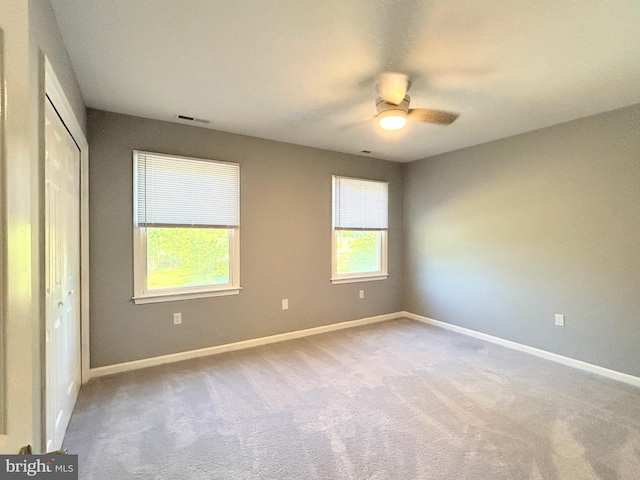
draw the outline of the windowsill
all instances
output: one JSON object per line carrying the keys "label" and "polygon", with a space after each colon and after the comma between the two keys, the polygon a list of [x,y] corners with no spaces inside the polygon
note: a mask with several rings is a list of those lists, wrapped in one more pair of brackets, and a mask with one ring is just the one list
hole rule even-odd
{"label": "windowsill", "polygon": [[240,293],[241,287],[228,287],[228,288],[204,291],[196,291],[180,293],[166,293],[142,295],[133,297],[133,300],[136,305],[184,300],[223,296],[236,295]]}
{"label": "windowsill", "polygon": [[374,275],[363,276],[351,277],[345,277],[331,278],[331,284],[340,284],[353,283],[373,281],[384,280],[388,278],[389,274],[376,274]]}

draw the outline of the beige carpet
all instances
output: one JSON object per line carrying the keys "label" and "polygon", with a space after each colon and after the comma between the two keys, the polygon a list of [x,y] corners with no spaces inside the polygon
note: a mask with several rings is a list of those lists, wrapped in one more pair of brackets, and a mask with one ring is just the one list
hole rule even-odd
{"label": "beige carpet", "polygon": [[98,379],[83,387],[63,446],[79,456],[80,479],[328,479],[456,479],[640,479],[640,390],[531,356],[423,324],[404,319]]}

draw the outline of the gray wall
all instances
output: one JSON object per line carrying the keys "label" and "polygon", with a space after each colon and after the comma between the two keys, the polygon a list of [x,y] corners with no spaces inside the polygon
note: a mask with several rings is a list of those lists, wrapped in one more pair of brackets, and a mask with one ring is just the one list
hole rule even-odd
{"label": "gray wall", "polygon": [[[403,174],[402,164],[309,148],[199,128],[88,109],[87,124],[90,149],[91,366],[95,367],[255,338],[402,310]],[[241,165],[241,285],[243,289],[239,295],[145,305],[133,305],[132,212],[132,153],[135,149],[237,162]],[[389,278],[384,281],[337,285],[330,284],[331,248],[331,174],[386,180],[390,182]],[[183,325],[173,326],[172,312],[182,312]],[[289,298],[289,310],[281,310],[282,298]],[[359,289],[365,289],[365,299],[358,299]]]}
{"label": "gray wall", "polygon": [[[411,163],[405,173],[405,201],[406,275],[405,310],[634,375],[640,376],[640,164],[640,104],[540,130]],[[554,327],[554,313],[566,314],[566,327]]]}

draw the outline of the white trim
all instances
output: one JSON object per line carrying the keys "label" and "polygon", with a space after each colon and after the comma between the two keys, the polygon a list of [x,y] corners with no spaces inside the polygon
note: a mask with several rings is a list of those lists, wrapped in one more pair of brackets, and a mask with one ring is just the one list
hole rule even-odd
{"label": "white trim", "polygon": [[331,284],[339,284],[354,283],[371,281],[386,280],[389,276],[389,274],[376,274],[368,276],[362,276],[343,278],[344,277],[335,278],[331,278]]}
{"label": "white trim", "polygon": [[[7,221],[5,201],[6,196],[5,135],[6,128],[5,121],[5,87],[4,64],[4,34],[0,27],[0,246],[0,334],[5,338],[7,330],[5,315],[5,299],[8,299],[6,285],[7,253],[7,234],[6,229]],[[7,361],[5,357],[7,353],[7,347],[4,340],[0,342],[0,448],[4,443],[7,431],[7,375]]]}
{"label": "white trim", "polygon": [[170,363],[244,349],[330,332],[401,318],[404,312],[397,312],[388,314],[348,321],[275,335],[194,350],[144,359],[90,369],[90,378],[95,378],[108,375],[155,366]]}
{"label": "white trim", "polygon": [[81,290],[81,371],[82,383],[86,383],[90,377],[90,337],[89,330],[90,326],[89,289],[89,149],[88,142],[81,126],[56,76],[50,61],[45,56],[45,91],[79,147],[81,155],[80,173],[81,177],[80,219],[81,231],[80,245],[81,251],[81,270],[80,274]]}
{"label": "white trim", "polygon": [[581,370],[602,376],[634,386],[640,387],[640,377],[634,376],[581,361],[479,332],[405,311],[360,319],[254,339],[150,358],[90,369],[89,376],[93,378],[171,363],[275,343],[350,328],[391,320],[404,317],[416,321],[441,328],[496,344]]}
{"label": "white trim", "polygon": [[148,294],[141,296],[132,298],[136,305],[141,304],[159,303],[164,302],[195,299],[222,296],[236,295],[240,293],[241,287],[227,287],[222,289],[196,292],[194,291],[183,293],[176,293]]}
{"label": "white trim", "polygon": [[407,318],[441,328],[503,346],[508,348],[526,353],[574,368],[622,382],[633,386],[640,387],[640,378],[632,375],[605,368],[582,361],[511,341],[462,327],[404,311],[402,315]]}

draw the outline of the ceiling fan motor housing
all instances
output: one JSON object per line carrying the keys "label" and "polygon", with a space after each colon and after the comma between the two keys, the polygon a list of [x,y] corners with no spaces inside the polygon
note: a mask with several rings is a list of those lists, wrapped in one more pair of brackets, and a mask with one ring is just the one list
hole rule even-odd
{"label": "ceiling fan motor housing", "polygon": [[378,116],[384,112],[393,111],[398,111],[403,112],[404,115],[408,114],[410,98],[408,95],[405,95],[404,99],[397,105],[392,104],[385,101],[382,97],[378,97],[376,101],[376,107]]}

